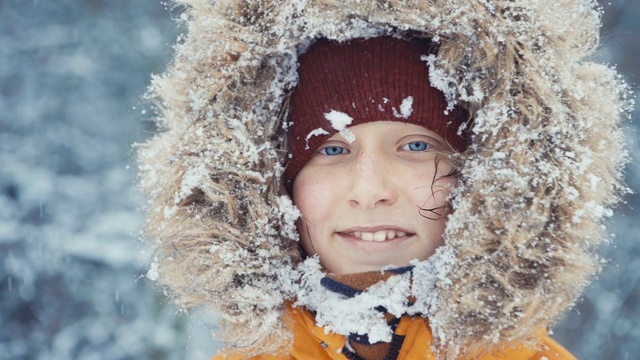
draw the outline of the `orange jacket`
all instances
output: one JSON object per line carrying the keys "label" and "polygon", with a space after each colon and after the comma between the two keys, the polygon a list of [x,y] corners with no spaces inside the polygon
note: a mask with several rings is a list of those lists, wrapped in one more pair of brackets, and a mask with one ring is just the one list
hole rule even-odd
{"label": "orange jacket", "polygon": [[[324,329],[316,325],[314,317],[307,309],[287,307],[285,312],[286,320],[294,335],[294,343],[288,355],[260,355],[248,358],[236,353],[220,353],[211,360],[241,360],[245,359],[258,360],[349,360],[341,352],[346,340],[344,336],[333,333],[325,333]],[[399,335],[404,335],[405,339],[399,353],[398,360],[435,360],[435,356],[430,347],[432,340],[432,335],[429,328],[422,319],[418,320],[405,315],[401,320],[395,332]],[[482,356],[478,360],[575,360],[574,356],[547,335],[543,333],[540,338],[541,350],[528,348],[522,345],[507,348],[499,352]]]}

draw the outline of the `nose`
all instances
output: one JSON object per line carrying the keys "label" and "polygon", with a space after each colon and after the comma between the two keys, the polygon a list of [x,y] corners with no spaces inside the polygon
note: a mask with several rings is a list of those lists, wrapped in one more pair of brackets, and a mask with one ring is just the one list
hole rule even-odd
{"label": "nose", "polygon": [[393,172],[390,165],[379,155],[368,153],[359,154],[349,176],[350,187],[347,196],[347,200],[351,206],[358,207],[365,209],[370,209],[381,206],[387,206],[393,204],[397,201],[398,197],[393,181]]}

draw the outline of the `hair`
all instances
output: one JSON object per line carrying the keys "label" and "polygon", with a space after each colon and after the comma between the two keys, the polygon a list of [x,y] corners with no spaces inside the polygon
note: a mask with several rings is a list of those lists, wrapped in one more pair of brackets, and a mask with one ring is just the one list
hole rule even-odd
{"label": "hair", "polygon": [[[444,189],[434,190],[434,185],[438,180],[446,178],[454,178],[457,180],[461,174],[460,169],[451,162],[451,156],[447,153],[439,153],[434,160],[435,164],[435,171],[432,179],[431,188],[432,196],[434,196],[437,191],[445,191]],[[453,210],[452,205],[449,198],[447,197],[443,205],[430,208],[419,207],[420,215],[431,220],[438,220]],[[438,170],[441,161],[446,161],[452,167],[449,171],[441,176],[438,176]],[[436,215],[438,217],[431,217],[428,215],[423,214],[423,212]]]}

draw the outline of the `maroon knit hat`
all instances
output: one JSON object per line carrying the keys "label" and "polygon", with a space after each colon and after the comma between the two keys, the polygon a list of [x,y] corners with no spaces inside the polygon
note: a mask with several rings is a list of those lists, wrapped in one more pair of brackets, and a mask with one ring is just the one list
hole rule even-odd
{"label": "maroon knit hat", "polygon": [[411,41],[389,37],[379,37],[368,39],[356,39],[342,43],[321,38],[299,57],[299,81],[290,98],[289,107],[289,118],[291,123],[288,129],[289,163],[283,175],[285,186],[290,190],[297,174],[321,145],[338,131],[328,119],[332,111],[348,115],[352,120],[349,126],[375,121],[398,121],[422,126],[440,135],[456,150],[463,151],[467,146],[465,138],[457,134],[460,124],[468,119],[468,114],[463,109],[457,108],[445,115],[447,104],[444,94],[430,85],[428,67],[421,57],[430,53],[431,44],[427,41]]}

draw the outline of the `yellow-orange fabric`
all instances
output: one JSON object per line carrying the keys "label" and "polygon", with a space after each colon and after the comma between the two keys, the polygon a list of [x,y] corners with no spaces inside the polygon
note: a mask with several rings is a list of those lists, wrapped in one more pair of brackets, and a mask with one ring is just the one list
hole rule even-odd
{"label": "yellow-orange fabric", "polygon": [[[295,308],[288,306],[285,313],[287,324],[292,329],[294,336],[294,344],[287,355],[260,355],[252,357],[247,357],[240,353],[220,353],[211,360],[242,360],[246,359],[255,360],[349,360],[346,356],[341,353],[346,340],[344,336],[333,333],[325,333],[324,329],[316,325],[314,317],[309,311],[303,308]],[[396,330],[396,334],[406,336],[397,360],[435,360],[435,356],[430,347],[432,340],[432,333],[423,318],[417,317],[403,316]],[[475,360],[577,360],[570,353],[546,334],[542,334],[539,339],[540,346],[536,348],[530,348],[523,345],[516,345],[492,354],[487,354]],[[472,360],[462,358],[458,360]]]}

